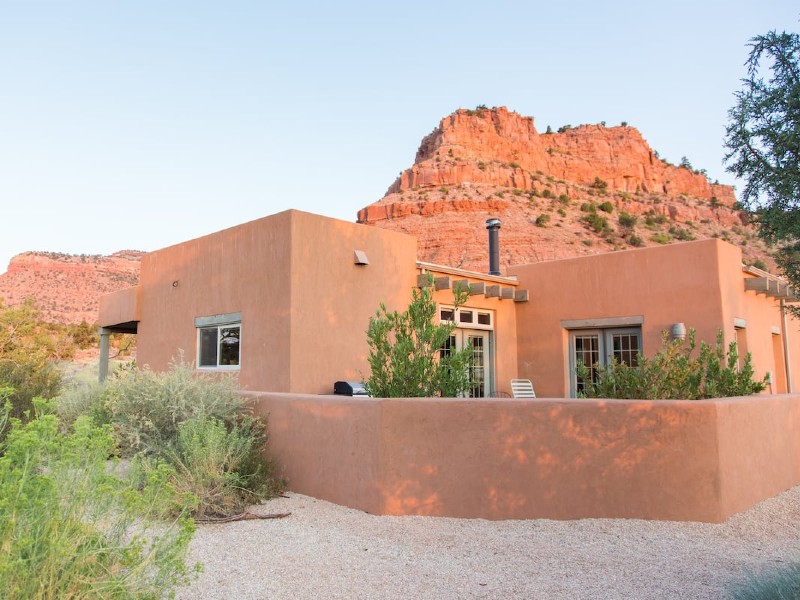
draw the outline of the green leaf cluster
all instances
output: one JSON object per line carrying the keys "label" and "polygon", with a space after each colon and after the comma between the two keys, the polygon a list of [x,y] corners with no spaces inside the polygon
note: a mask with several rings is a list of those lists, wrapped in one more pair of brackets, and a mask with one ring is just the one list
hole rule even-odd
{"label": "green leaf cluster", "polygon": [[745,396],[761,392],[766,388],[766,381],[755,381],[749,352],[740,366],[737,345],[734,341],[725,350],[722,331],[718,332],[714,347],[702,341],[696,356],[695,330],[690,328],[686,340],[670,341],[668,331],[662,332],[662,343],[659,352],[649,359],[640,353],[634,366],[629,366],[616,360],[607,365],[594,364],[595,377],[593,382],[590,367],[579,361],[576,370],[577,377],[585,383],[582,396],[591,398],[640,399],[646,400],[665,399],[686,399],[690,400],[722,397]]}
{"label": "green leaf cluster", "polygon": [[729,110],[725,141],[727,170],[746,182],[741,196],[742,204],[748,209],[754,211],[760,234],[766,241],[780,245],[775,261],[796,289],[800,289],[800,169],[800,34],[771,31],[767,34],[754,37],[750,42],[750,52],[746,65],[749,74],[742,80],[743,89],[735,93],[736,104]]}
{"label": "green leaf cluster", "polygon": [[[387,398],[408,397],[455,397],[464,395],[471,387],[469,368],[473,349],[468,346],[459,351],[450,347],[450,338],[456,326],[451,322],[437,323],[437,309],[431,286],[413,290],[411,303],[405,311],[388,311],[383,303],[370,321],[367,332],[370,374],[365,381],[365,387],[370,396]],[[457,310],[468,298],[468,290],[454,290],[454,304]]]}
{"label": "green leaf cluster", "polygon": [[252,504],[272,496],[282,489],[282,483],[273,477],[274,466],[263,453],[267,442],[266,419],[254,416],[234,377],[197,374],[191,364],[174,360],[169,371],[154,372],[146,368],[118,371],[102,385],[96,384],[72,388],[56,399],[57,410],[67,424],[83,415],[89,415],[97,422],[112,426],[121,456],[137,458],[144,474],[167,467],[171,485],[194,498],[193,515],[198,518],[229,516],[241,511],[245,505]]}
{"label": "green leaf cluster", "polygon": [[[77,420],[69,433],[62,432],[55,415],[43,415],[25,424],[14,418],[0,458],[0,594],[10,599],[89,598],[160,598],[173,596],[177,587],[188,583],[194,570],[186,566],[185,557],[195,527],[181,508],[184,504],[160,470],[143,480],[135,482],[109,467],[108,456],[115,450],[111,428],[94,426],[86,417]],[[173,511],[177,516],[164,522],[164,515]]]}

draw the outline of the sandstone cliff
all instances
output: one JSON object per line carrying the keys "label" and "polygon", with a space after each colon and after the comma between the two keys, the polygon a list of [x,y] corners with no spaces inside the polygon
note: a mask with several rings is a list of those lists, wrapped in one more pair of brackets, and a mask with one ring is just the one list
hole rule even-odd
{"label": "sandstone cliff", "polygon": [[38,252],[27,252],[16,256],[10,261],[7,272],[0,276],[0,296],[5,306],[15,306],[21,303],[28,297],[33,297],[44,321],[58,323],[79,323],[83,320],[91,324],[97,321],[100,295],[136,285],[138,281],[141,252],[128,250],[115,253],[111,256],[89,255],[74,255]]}
{"label": "sandstone cliff", "polygon": [[556,133],[538,133],[532,119],[502,108],[459,110],[441,120],[439,126],[421,141],[414,165],[402,172],[383,198],[359,211],[358,222],[417,235],[419,260],[483,271],[487,269],[485,218],[501,218],[501,267],[550,259],[715,236],[742,245],[746,261],[771,264],[764,247],[754,236],[745,215],[737,210],[733,187],[709,182],[704,173],[662,161],[636,129],[628,126],[583,125]]}

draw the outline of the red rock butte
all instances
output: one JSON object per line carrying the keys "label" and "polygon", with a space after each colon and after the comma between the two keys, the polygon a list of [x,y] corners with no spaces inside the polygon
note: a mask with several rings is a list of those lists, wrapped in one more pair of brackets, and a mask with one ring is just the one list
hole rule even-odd
{"label": "red rock butte", "polygon": [[6,273],[0,274],[0,296],[5,306],[15,306],[32,296],[41,312],[42,319],[48,322],[67,323],[78,323],[84,320],[89,324],[97,322],[99,307],[99,297],[105,294],[136,285],[138,280],[142,252],[126,250],[108,256],[94,255],[75,255],[47,252],[28,252],[12,257]]}
{"label": "red rock butte", "polygon": [[[670,242],[680,226],[677,239],[715,237],[732,228],[747,230],[743,217],[736,208],[733,187],[710,182],[703,172],[662,160],[633,126],[584,125],[563,128],[557,133],[538,133],[532,117],[522,116],[503,107],[459,110],[442,119],[438,127],[421,141],[414,164],[394,181],[383,198],[358,212],[358,222],[417,235],[420,260],[479,270],[486,270],[485,217],[502,218],[502,267],[636,246]],[[604,202],[611,202],[610,226],[598,232],[587,226],[585,215]],[[623,212],[637,217],[640,225],[649,217],[651,229],[638,233],[630,226],[617,227],[617,217]],[[664,229],[662,237],[650,240],[660,229]],[[760,257],[760,248],[752,249]]]}

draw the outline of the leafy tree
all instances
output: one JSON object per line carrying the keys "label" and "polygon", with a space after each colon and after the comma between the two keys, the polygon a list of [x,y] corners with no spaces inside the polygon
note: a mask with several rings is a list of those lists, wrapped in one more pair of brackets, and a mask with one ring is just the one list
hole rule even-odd
{"label": "leafy tree", "polygon": [[800,289],[800,34],[772,31],[750,40],[750,52],[747,62],[748,75],[743,81],[743,89],[735,94],[736,104],[730,109],[725,141],[727,170],[746,181],[741,198],[744,207],[755,212],[761,236],[769,242],[780,244],[775,260],[790,282]]}
{"label": "leafy tree", "polygon": [[0,387],[9,386],[15,390],[9,398],[13,407],[11,411],[11,417],[24,418],[32,412],[34,397],[52,398],[58,393],[62,377],[50,359],[59,354],[60,350],[59,338],[53,339],[39,319],[39,312],[30,300],[18,307],[4,309],[0,303]]}
{"label": "leafy tree", "polygon": [[[434,323],[437,309],[430,286],[412,291],[412,301],[406,311],[388,311],[383,303],[370,321],[367,333],[369,349],[369,364],[371,373],[364,383],[369,394],[374,397],[454,397],[463,395],[472,387],[469,369],[472,353],[470,346],[458,351],[450,346],[450,338],[455,328],[454,322]],[[463,305],[468,295],[468,291],[459,289],[454,292],[454,303],[456,308]]]}

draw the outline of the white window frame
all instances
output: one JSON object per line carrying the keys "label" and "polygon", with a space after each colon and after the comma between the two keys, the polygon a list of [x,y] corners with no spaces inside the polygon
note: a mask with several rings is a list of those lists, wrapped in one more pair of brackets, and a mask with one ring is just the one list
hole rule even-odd
{"label": "white window frame", "polygon": [[[195,319],[196,335],[196,369],[204,371],[237,371],[241,369],[242,359],[242,348],[241,344],[242,332],[241,313],[228,313],[226,314],[217,315],[206,317],[199,317]],[[239,341],[238,364],[234,365],[219,364],[220,358],[219,346],[221,342],[221,329],[238,328],[239,332]],[[216,330],[216,365],[201,365],[201,348],[203,331],[209,330]]]}
{"label": "white window frame", "polygon": [[[478,329],[490,331],[494,331],[495,315],[494,310],[481,309],[473,307],[461,307],[456,310],[453,305],[439,305],[438,312],[439,322],[443,323],[448,322],[454,322],[457,328]],[[478,315],[488,315],[489,319],[489,324],[484,324],[478,323]],[[454,319],[442,319],[442,311],[451,311],[454,315]],[[461,321],[462,313],[472,313],[472,321]]]}

